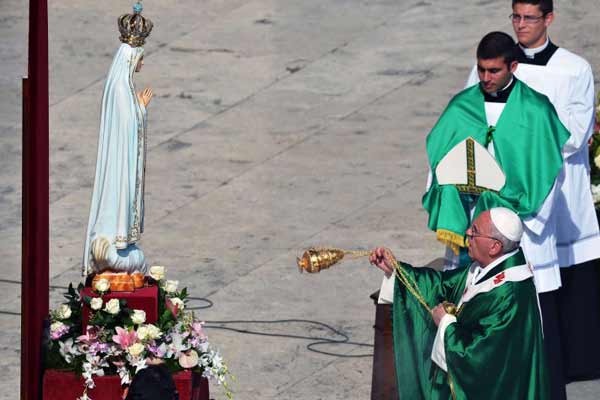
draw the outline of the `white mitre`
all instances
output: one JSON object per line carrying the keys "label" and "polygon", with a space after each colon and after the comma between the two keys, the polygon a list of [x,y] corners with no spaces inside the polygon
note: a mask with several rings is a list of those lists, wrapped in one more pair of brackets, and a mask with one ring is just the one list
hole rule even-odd
{"label": "white mitre", "polygon": [[[456,185],[461,192],[474,193],[480,193],[486,190],[490,190],[498,192],[504,187],[506,180],[505,175],[496,160],[488,150],[470,136],[452,148],[441,160],[435,170],[436,177],[439,185],[447,185],[451,184]],[[469,174],[473,179],[469,182]]]}
{"label": "white mitre", "polygon": [[490,213],[491,221],[500,233],[506,238],[514,242],[520,242],[523,232],[523,225],[521,220],[515,212],[505,207],[490,208]]}

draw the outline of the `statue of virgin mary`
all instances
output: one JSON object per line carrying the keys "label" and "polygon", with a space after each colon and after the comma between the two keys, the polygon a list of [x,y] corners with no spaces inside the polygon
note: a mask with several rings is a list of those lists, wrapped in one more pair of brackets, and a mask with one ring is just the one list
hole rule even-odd
{"label": "statue of virgin mary", "polygon": [[144,213],[144,177],[145,167],[147,106],[152,96],[152,91],[148,88],[137,94],[133,82],[133,74],[141,69],[143,62],[143,45],[152,28],[152,22],[141,15],[142,7],[140,3],[136,3],[132,14],[126,14],[119,17],[118,22],[122,42],[113,59],[104,88],[101,110],[101,116],[95,177],[85,244],[83,263],[83,272],[85,276],[91,271],[100,272],[107,270],[132,273],[137,271],[145,273],[147,268],[142,250],[136,245],[143,231]]}

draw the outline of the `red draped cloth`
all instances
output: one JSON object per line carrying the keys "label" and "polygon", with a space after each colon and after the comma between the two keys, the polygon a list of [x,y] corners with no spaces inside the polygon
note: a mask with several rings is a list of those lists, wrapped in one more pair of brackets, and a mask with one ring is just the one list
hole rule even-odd
{"label": "red draped cloth", "polygon": [[[46,370],[44,375],[43,386],[43,400],[76,400],[82,395],[84,388],[84,379],[75,375],[75,373],[55,370]],[[199,374],[193,374],[189,371],[184,371],[173,374],[173,378],[179,395],[179,400],[209,400],[209,389],[208,380]],[[103,377],[94,377],[94,381],[96,385],[95,389],[88,390],[88,396],[95,400],[118,400],[122,399],[123,393],[119,376],[105,376]]]}
{"label": "red draped cloth", "polygon": [[[158,290],[157,286],[151,286],[147,287],[141,288],[131,292],[110,292],[103,296],[104,303],[114,298],[126,300],[128,309],[139,309],[146,312],[146,324],[154,324],[158,319]],[[87,304],[84,304],[82,319],[82,326],[83,332],[86,332],[86,328],[90,317],[90,310]],[[96,297],[100,296],[90,288],[86,287],[81,292],[81,296]]]}

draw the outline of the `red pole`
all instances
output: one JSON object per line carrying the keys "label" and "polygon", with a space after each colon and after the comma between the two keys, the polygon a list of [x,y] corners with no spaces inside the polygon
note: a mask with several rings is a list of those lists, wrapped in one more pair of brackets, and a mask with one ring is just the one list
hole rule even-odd
{"label": "red pole", "polygon": [[48,87],[48,25],[47,0],[30,0],[29,15],[29,51],[28,78],[23,79],[23,140],[22,193],[22,283],[21,294],[22,298],[21,337],[21,400],[40,400],[42,396],[42,339],[44,328],[44,322],[49,310],[49,108]]}

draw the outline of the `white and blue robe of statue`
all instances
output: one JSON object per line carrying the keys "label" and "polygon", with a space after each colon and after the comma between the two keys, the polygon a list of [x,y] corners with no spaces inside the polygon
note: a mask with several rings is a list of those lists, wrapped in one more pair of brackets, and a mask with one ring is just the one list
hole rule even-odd
{"label": "white and blue robe of statue", "polygon": [[143,53],[143,47],[132,47],[128,44],[121,44],[112,62],[103,93],[95,177],[83,258],[83,271],[85,276],[93,269],[100,269],[107,266],[96,266],[92,254],[92,242],[99,237],[107,239],[110,244],[108,255],[109,267],[114,270],[129,272],[140,271],[145,272],[145,265],[143,253],[136,245],[143,231],[144,209],[144,190],[146,110],[137,97],[132,79],[137,65]]}
{"label": "white and blue robe of statue", "polygon": [[[588,145],[588,141],[593,133],[594,117],[594,82],[590,65],[582,58],[562,48],[558,48],[548,40],[545,45],[535,49],[522,49],[515,76],[535,90],[545,94],[554,106],[561,121],[572,135],[563,148],[563,168],[557,179],[554,192],[550,194],[544,207],[551,212],[547,215],[540,213],[525,223],[526,231],[522,245],[527,259],[534,267],[536,286],[540,293],[552,291],[562,286],[559,267],[567,267],[595,259],[600,257],[600,235],[590,187]],[[476,65],[469,76],[467,87],[479,82]]]}

